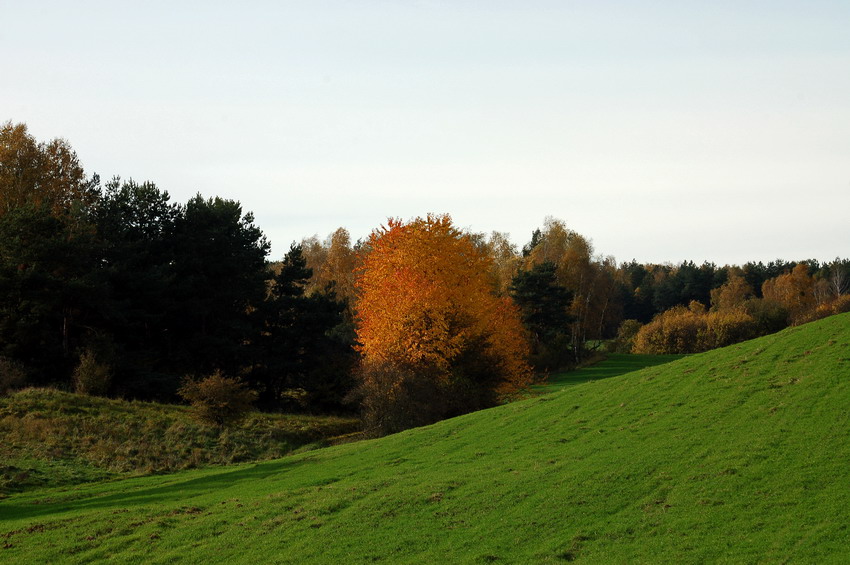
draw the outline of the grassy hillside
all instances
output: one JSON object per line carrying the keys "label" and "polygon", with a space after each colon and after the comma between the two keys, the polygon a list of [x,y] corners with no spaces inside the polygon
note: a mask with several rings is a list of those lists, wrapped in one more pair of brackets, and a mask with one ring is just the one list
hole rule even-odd
{"label": "grassy hillside", "polygon": [[850,539],[850,315],[840,315],[765,338],[623,375],[568,387],[554,393],[377,440],[322,449],[275,461],[23,493],[0,500],[0,555],[7,563],[88,562],[109,559],[133,563],[213,562],[336,563],[562,563],[844,562]]}
{"label": "grassy hillside", "polygon": [[551,392],[575,385],[612,377],[649,367],[660,365],[685,357],[679,354],[656,355],[606,354],[603,361],[575,370],[552,374],[544,384],[534,387],[535,392]]}
{"label": "grassy hillside", "polygon": [[271,459],[279,457],[313,442],[356,431],[359,423],[353,418],[252,414],[239,425],[223,430],[200,424],[193,419],[188,407],[142,402],[131,402],[79,395],[50,389],[26,389],[4,398],[0,397],[0,494],[24,490],[37,486],[55,486],[118,477],[123,475],[165,472],[207,465]]}

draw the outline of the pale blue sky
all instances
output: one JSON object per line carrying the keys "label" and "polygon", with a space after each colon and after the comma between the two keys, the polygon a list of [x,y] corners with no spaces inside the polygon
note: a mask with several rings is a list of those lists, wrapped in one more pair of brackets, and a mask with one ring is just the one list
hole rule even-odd
{"label": "pale blue sky", "polygon": [[593,240],[597,253],[646,262],[712,261],[722,264],[754,260],[850,257],[850,1],[736,2],[471,2],[402,1],[340,2],[49,2],[0,0],[0,121],[26,122],[37,139],[67,137],[88,171],[154,181],[181,203],[197,192],[240,200],[273,242],[273,258],[279,258],[293,240],[346,226],[356,240],[392,216],[407,218],[432,212],[450,212],[457,224],[475,231],[505,231],[520,247],[550,214]]}

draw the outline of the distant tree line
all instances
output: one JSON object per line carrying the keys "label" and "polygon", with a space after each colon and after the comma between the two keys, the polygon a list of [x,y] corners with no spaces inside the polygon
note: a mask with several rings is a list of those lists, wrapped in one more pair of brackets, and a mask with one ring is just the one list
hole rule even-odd
{"label": "distant tree line", "polygon": [[693,299],[686,305],[681,302],[657,314],[643,326],[636,319],[622,325],[616,341],[617,347],[636,353],[696,353],[776,332],[790,325],[796,325],[834,314],[850,311],[850,299],[848,283],[850,272],[850,261],[838,259],[824,266],[813,260],[795,263],[774,262],[768,265],[749,263],[742,267],[726,267],[722,284],[709,289],[708,301]]}
{"label": "distant tree line", "polygon": [[13,386],[60,385],[88,393],[173,401],[190,376],[221,375],[241,378],[261,407],[270,410],[345,410],[357,401],[379,434],[494,404],[531,383],[531,367],[539,373],[576,366],[606,342],[619,351],[663,353],[701,351],[764,334],[830,314],[850,310],[850,264],[849,260],[754,263],[719,267],[711,263],[643,264],[596,255],[589,240],[552,217],[519,249],[504,233],[476,234],[455,228],[448,216],[429,216],[405,222],[393,219],[357,243],[343,227],[322,240],[314,236],[292,245],[281,261],[269,262],[270,243],[237,201],[198,195],[180,204],[152,183],[86,176],[69,144],[62,139],[39,144],[22,124],[8,122],[0,130],[0,392]]}

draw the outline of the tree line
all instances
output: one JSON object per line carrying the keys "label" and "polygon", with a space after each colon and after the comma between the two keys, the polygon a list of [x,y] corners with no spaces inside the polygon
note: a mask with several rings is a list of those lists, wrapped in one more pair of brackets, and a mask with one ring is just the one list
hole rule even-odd
{"label": "tree line", "polygon": [[0,134],[0,355],[4,381],[30,385],[60,384],[129,398],[173,400],[185,376],[210,374],[217,370],[241,378],[258,392],[260,405],[271,410],[309,405],[317,410],[337,408],[350,387],[348,377],[354,357],[345,329],[344,304],[329,287],[307,294],[305,288],[312,275],[298,246],[293,246],[275,271],[267,261],[270,245],[250,212],[244,212],[238,201],[198,195],[181,204],[172,202],[168,194],[150,182],[138,183],[115,178],[103,184],[97,176],[86,177],[73,150],[62,139],[39,144],[22,124],[5,123]]}
{"label": "tree line", "polygon": [[752,263],[741,266],[625,263],[595,253],[590,240],[550,217],[520,249],[504,233],[478,234],[456,228],[448,215],[390,221],[355,243],[343,227],[321,240],[316,235],[293,244],[280,262],[269,261],[270,244],[250,214],[235,200],[197,196],[178,204],[153,183],[87,176],[67,141],[37,142],[24,125],[7,122],[0,132],[0,387],[56,384],[92,393],[145,399],[174,400],[187,376],[224,375],[241,379],[264,409],[334,411],[360,406],[374,433],[383,433],[492,405],[532,383],[533,374],[576,366],[606,339],[619,351],[690,352],[723,345],[849,309],[850,260]]}

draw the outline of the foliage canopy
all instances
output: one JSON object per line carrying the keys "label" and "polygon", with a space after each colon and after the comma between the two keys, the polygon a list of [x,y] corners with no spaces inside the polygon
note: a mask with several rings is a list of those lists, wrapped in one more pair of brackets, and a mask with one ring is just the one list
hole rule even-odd
{"label": "foliage canopy", "polygon": [[[371,378],[369,368],[390,365],[403,367],[431,383],[435,395],[446,399],[442,417],[494,404],[498,399],[526,387],[533,378],[527,362],[528,346],[516,306],[508,299],[495,296],[488,278],[490,259],[481,252],[469,235],[454,227],[448,215],[430,215],[407,222],[392,220],[371,235],[358,279],[357,339],[365,370],[361,372],[361,378],[368,383]],[[390,382],[385,393],[392,397],[394,384]]]}

